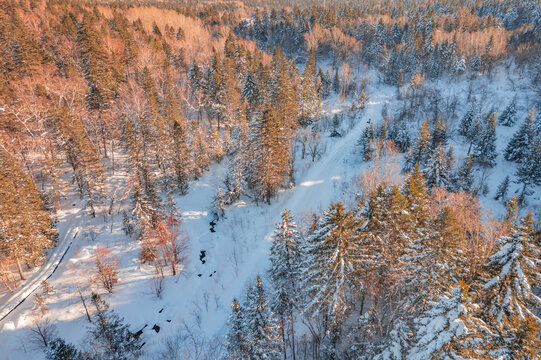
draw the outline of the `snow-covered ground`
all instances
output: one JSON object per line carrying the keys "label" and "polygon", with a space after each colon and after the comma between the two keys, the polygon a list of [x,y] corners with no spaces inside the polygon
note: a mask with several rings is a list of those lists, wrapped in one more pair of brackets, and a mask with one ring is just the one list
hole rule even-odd
{"label": "snow-covered ground", "polygon": [[[71,246],[57,269],[48,280],[57,292],[50,297],[48,317],[56,324],[58,335],[81,347],[88,324],[77,288],[89,295],[88,279],[93,270],[92,253],[97,246],[105,246],[121,258],[119,282],[112,294],[101,294],[111,307],[126,320],[134,331],[148,325],[142,336],[146,358],[153,358],[163,347],[164,342],[186,326],[208,338],[224,336],[233,297],[241,297],[245,286],[259,274],[264,276],[269,265],[268,254],[272,232],[282,210],[287,207],[297,218],[309,212],[325,209],[331,202],[343,199],[343,189],[371,164],[361,162],[355,145],[370,118],[377,123],[381,121],[381,110],[385,102],[395,103],[396,88],[373,83],[368,88],[369,101],[365,110],[353,119],[351,130],[344,120],[344,137],[325,138],[326,151],[321,158],[312,163],[309,158],[297,162],[296,186],[282,191],[270,205],[239,202],[226,211],[226,218],[219,220],[212,234],[209,224],[212,219],[210,208],[213,197],[225,171],[223,164],[213,165],[205,175],[191,184],[188,194],[174,199],[183,219],[183,228],[189,239],[190,245],[185,266],[179,275],[167,277],[162,298],[157,298],[152,286],[153,268],[139,263],[138,257],[140,248],[136,241],[127,237],[122,230],[122,216],[118,214],[105,222],[102,213],[93,219],[81,210],[82,202],[60,214],[58,225],[62,241],[54,254],[62,253],[73,238]],[[32,295],[0,322],[0,359],[43,359],[42,351],[30,347],[26,339],[34,318],[32,314]],[[502,204],[492,199],[497,186],[506,174],[514,175],[515,165],[504,160],[502,153],[509,139],[522,122],[532,99],[520,98],[517,124],[512,128],[498,127],[498,165],[489,170],[488,181],[490,193],[481,200],[496,214],[502,214]],[[501,112],[511,99],[510,91],[520,91],[502,75],[489,80],[483,78],[478,82],[491,81],[483,110],[495,106],[496,111]],[[466,82],[441,81],[435,85],[458,96],[463,101],[468,86]],[[114,213],[118,212],[130,199],[119,200],[126,174],[117,171],[114,183],[119,188]],[[349,104],[340,105],[335,97],[326,101],[326,111],[331,114],[347,109]],[[458,159],[463,158],[467,149],[458,136],[452,139]],[[530,200],[532,206],[539,207],[541,193],[537,190]],[[37,279],[49,275],[50,271],[41,270],[30,280],[37,284]],[[200,250],[206,250],[205,265],[199,260]],[[155,323],[162,328],[158,334],[150,329]],[[9,303],[3,301],[0,305],[0,313]],[[521,186],[513,183],[511,194]],[[465,110],[459,104],[459,115]]]}

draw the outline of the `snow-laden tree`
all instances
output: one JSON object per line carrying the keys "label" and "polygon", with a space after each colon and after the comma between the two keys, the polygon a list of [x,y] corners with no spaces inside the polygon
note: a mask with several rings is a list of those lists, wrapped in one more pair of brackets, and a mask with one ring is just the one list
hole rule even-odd
{"label": "snow-laden tree", "polygon": [[501,125],[510,127],[514,125],[516,120],[516,115],[517,111],[516,106],[516,95],[512,100],[510,104],[506,107],[500,116],[500,117],[499,121]]}
{"label": "snow-laden tree", "polygon": [[301,278],[302,256],[302,246],[300,234],[297,228],[292,215],[286,208],[281,214],[282,220],[277,226],[273,234],[273,243],[270,256],[271,262],[270,276],[274,286],[274,292],[272,302],[272,308],[279,318],[282,332],[282,340],[285,348],[286,344],[286,334],[291,347],[291,352],[295,351],[294,311],[298,298],[299,285]]}
{"label": "snow-laden tree", "polygon": [[248,288],[245,309],[246,318],[247,339],[249,343],[249,359],[254,360],[280,360],[282,356],[280,347],[278,326],[270,309],[261,278],[258,275],[255,286],[252,285]]}
{"label": "snow-laden tree", "polygon": [[495,165],[495,159],[497,158],[496,143],[497,138],[496,135],[497,115],[493,111],[485,120],[481,128],[481,134],[475,140],[473,146],[473,158],[482,165],[491,167]]}
{"label": "snow-laden tree", "polygon": [[528,153],[526,151],[533,141],[535,124],[534,123],[534,109],[532,108],[523,123],[517,131],[513,136],[509,142],[505,150],[504,155],[505,159],[509,161],[519,161]]}
{"label": "snow-laden tree", "polygon": [[531,186],[541,186],[541,137],[532,143],[527,150],[527,152],[519,164],[516,175],[517,177],[517,182],[523,184],[523,188],[519,198],[520,203],[524,203],[525,197],[529,194],[528,187]]}
{"label": "snow-laden tree", "polygon": [[431,143],[432,145],[432,139],[428,123],[428,121],[425,121],[420,128],[415,142],[410,151],[406,157],[405,166],[405,170],[412,170],[416,163],[423,167],[430,155]]}
{"label": "snow-laden tree", "polygon": [[244,310],[236,299],[234,299],[231,306],[232,310],[228,323],[228,332],[226,338],[226,354],[225,358],[228,360],[244,360],[249,358],[249,347],[247,335],[248,335],[246,327],[246,320]]}
{"label": "snow-laden tree", "polygon": [[361,279],[358,273],[361,251],[360,246],[359,219],[340,202],[331,204],[320,220],[314,233],[308,240],[307,251],[304,264],[302,288],[306,297],[305,313],[314,316],[319,316],[326,320],[326,326],[331,332],[331,348],[335,346],[339,338],[339,326],[349,312],[351,303],[350,299],[362,289]]}
{"label": "snow-laden tree", "polygon": [[487,305],[486,309],[487,315],[494,318],[496,322],[500,323],[505,319],[509,319],[514,316],[524,319],[526,315],[534,316],[539,322],[541,320],[535,316],[535,311],[541,307],[541,298],[534,292],[533,288],[539,288],[541,281],[541,250],[539,242],[539,237],[534,227],[533,216],[530,211],[526,216],[513,226],[512,234],[498,239],[500,246],[497,252],[491,256],[486,266],[491,277],[484,285],[485,295]]}
{"label": "snow-laden tree", "polygon": [[429,188],[436,187],[450,187],[452,180],[452,171],[454,159],[451,153],[445,153],[440,142],[438,147],[434,149],[423,170],[423,175],[427,185]]}
{"label": "snow-laden tree", "polygon": [[93,294],[91,300],[96,310],[92,326],[88,332],[88,339],[89,351],[93,358],[97,358],[105,360],[129,360],[137,358],[141,344],[140,340],[134,336],[122,319],[116,313],[109,309],[109,305],[97,294]]}
{"label": "snow-laden tree", "polygon": [[478,316],[480,310],[478,305],[474,303],[474,299],[468,294],[468,286],[462,283],[453,286],[450,290],[443,293],[430,302],[427,310],[423,312],[416,322],[417,326],[414,337],[414,342],[406,357],[409,360],[416,360],[439,359],[444,360],[487,359],[486,343],[492,334],[489,328]]}
{"label": "snow-laden tree", "polygon": [[471,192],[474,180],[473,169],[473,159],[469,154],[464,161],[457,170],[453,178],[454,183],[452,189],[456,191],[457,190],[465,191],[469,193]]}

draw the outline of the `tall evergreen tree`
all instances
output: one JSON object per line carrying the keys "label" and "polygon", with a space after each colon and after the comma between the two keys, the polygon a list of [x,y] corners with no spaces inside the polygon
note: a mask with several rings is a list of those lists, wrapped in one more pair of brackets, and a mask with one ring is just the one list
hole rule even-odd
{"label": "tall evergreen tree", "polygon": [[270,310],[261,278],[258,275],[255,286],[250,286],[247,291],[246,310],[246,317],[248,338],[250,349],[250,359],[257,360],[278,360],[282,357],[279,342],[278,328],[276,323]]}
{"label": "tall evergreen tree", "polygon": [[252,166],[250,178],[252,186],[255,190],[256,196],[269,204],[276,191],[285,181],[289,172],[290,161],[289,140],[286,135],[284,125],[280,123],[278,117],[267,101],[260,116],[256,116],[251,126],[251,139],[250,148],[254,159]]}
{"label": "tall evergreen tree", "polygon": [[496,113],[491,113],[486,119],[483,125],[481,135],[475,142],[473,148],[473,156],[475,160],[484,165],[491,167],[495,165],[495,159],[497,158],[496,145],[496,133],[497,117]]}
{"label": "tall evergreen tree", "polygon": [[319,115],[321,111],[321,103],[317,88],[317,83],[316,62],[314,49],[311,49],[308,59],[305,65],[302,81],[302,85],[300,118],[301,124],[305,125],[313,122]]}
{"label": "tall evergreen tree", "polygon": [[226,359],[231,360],[244,360],[250,358],[248,339],[248,333],[246,327],[246,322],[244,310],[235,298],[231,306],[232,310],[228,323],[228,333],[226,337]]}
{"label": "tall evergreen tree", "polygon": [[534,317],[537,322],[541,321],[535,314],[535,309],[538,309],[541,303],[541,298],[532,290],[540,285],[540,278],[541,262],[538,257],[541,251],[538,235],[534,227],[533,217],[531,211],[513,227],[511,236],[505,236],[499,239],[500,246],[497,252],[491,256],[486,266],[491,278],[484,284],[485,296],[487,305],[486,310],[488,318],[493,318],[497,323],[502,323],[504,319],[510,320],[514,316],[524,319],[528,315]]}
{"label": "tall evergreen tree", "polygon": [[106,360],[111,359],[117,360],[132,359],[136,358],[141,344],[140,340],[134,337],[128,327],[118,315],[109,309],[109,305],[97,294],[93,294],[91,300],[96,310],[93,325],[89,330],[89,345],[92,356],[98,358]]}
{"label": "tall evergreen tree", "polygon": [[534,109],[532,108],[524,122],[519,129],[513,136],[509,142],[505,150],[504,155],[505,159],[509,161],[519,161],[526,155],[527,151],[526,151],[531,144],[533,140],[534,136]]}
{"label": "tall evergreen tree", "polygon": [[[350,299],[363,288],[357,272],[361,258],[360,242],[358,230],[360,225],[355,215],[350,211],[345,209],[343,204],[339,202],[330,205],[328,210],[324,212],[315,232],[308,240],[308,246],[303,277],[304,281],[302,286],[308,300],[304,310],[313,316],[318,315],[327,320],[327,328],[331,333],[331,347],[335,349],[340,336],[339,327],[350,310]],[[336,354],[328,356],[336,357]]]}
{"label": "tall evergreen tree", "polygon": [[300,236],[292,215],[288,210],[284,209],[281,216],[283,221],[276,228],[273,235],[273,241],[270,258],[272,266],[270,270],[270,274],[275,290],[272,305],[273,310],[279,317],[282,333],[283,350],[285,354],[286,344],[289,342],[291,346],[291,353],[295,352],[294,310],[296,306],[299,287],[299,282],[301,281],[302,247]]}
{"label": "tall evergreen tree", "polygon": [[454,285],[452,289],[443,293],[430,302],[430,306],[417,321],[418,326],[415,335],[414,345],[408,353],[407,358],[413,360],[436,359],[488,359],[488,353],[485,347],[492,333],[485,323],[478,317],[479,307],[468,293],[468,287],[464,284]]}
{"label": "tall evergreen tree", "polygon": [[31,177],[18,166],[15,160],[7,151],[0,147],[0,252],[6,256],[15,260],[21,280],[25,280],[21,263],[32,264],[45,257],[44,251],[53,246],[55,233],[52,227],[51,220],[48,213],[44,210],[45,206]]}

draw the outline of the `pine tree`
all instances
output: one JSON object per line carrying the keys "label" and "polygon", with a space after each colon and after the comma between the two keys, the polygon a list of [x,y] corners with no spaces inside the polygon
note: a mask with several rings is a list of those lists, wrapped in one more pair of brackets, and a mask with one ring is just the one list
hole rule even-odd
{"label": "pine tree", "polygon": [[426,164],[426,166],[422,172],[428,188],[437,187],[450,187],[452,179],[451,174],[454,159],[443,151],[441,142],[438,147],[432,151],[432,153]]}
{"label": "pine tree", "polygon": [[408,353],[407,359],[415,360],[436,359],[487,359],[486,344],[492,334],[486,324],[478,317],[479,307],[468,293],[468,287],[464,283],[460,283],[431,301],[428,308],[417,321],[418,327],[414,336],[415,341],[414,345]]}
{"label": "pine tree", "polygon": [[448,139],[447,138],[447,124],[446,122],[442,122],[441,117],[438,117],[435,127],[432,133],[432,144],[433,148],[435,148],[440,144],[445,147],[447,144]]}
{"label": "pine tree", "polygon": [[173,141],[174,157],[173,161],[176,181],[181,194],[185,194],[187,192],[193,169],[193,163],[187,146],[184,126],[177,119],[173,125],[172,137]]}
{"label": "pine tree", "polygon": [[534,109],[532,108],[524,122],[519,129],[513,136],[509,142],[505,150],[504,155],[505,159],[509,161],[520,161],[527,153],[526,149],[530,146],[533,140],[534,136]]}
{"label": "pine tree", "polygon": [[22,270],[21,263],[34,264],[45,256],[44,251],[53,246],[56,232],[52,228],[51,220],[48,213],[44,210],[45,206],[31,177],[18,166],[15,160],[7,151],[0,147],[0,248],[4,254],[15,260],[20,278],[24,281],[24,275]]}
{"label": "pine tree", "polygon": [[411,151],[406,158],[405,166],[405,170],[411,170],[415,164],[419,164],[420,166],[424,166],[430,155],[430,151],[432,140],[429,128],[428,121],[425,121],[420,129],[415,143],[411,149]]}
{"label": "pine tree", "polygon": [[474,180],[473,173],[473,159],[469,154],[464,161],[458,169],[456,175],[454,179],[455,184],[454,185],[454,189],[463,191],[471,193]]}
{"label": "pine tree", "polygon": [[350,298],[362,290],[362,284],[357,274],[362,253],[359,247],[361,242],[357,231],[360,226],[358,220],[351,211],[346,210],[341,202],[330,205],[328,210],[324,212],[313,235],[308,239],[308,247],[305,261],[302,287],[309,300],[305,307],[305,312],[328,319],[327,329],[331,330],[331,345],[334,349],[339,339],[339,327],[350,310]]}
{"label": "pine tree", "polygon": [[45,352],[45,356],[46,360],[82,360],[86,358],[71,344],[67,343],[61,338],[57,338],[50,341]]}
{"label": "pine tree", "polygon": [[94,322],[88,333],[90,350],[94,357],[102,359],[120,360],[137,358],[138,351],[141,345],[140,340],[134,337],[133,333],[131,333],[128,327],[118,315],[109,309],[109,305],[97,294],[93,294],[91,299],[92,303],[96,309]]}
{"label": "pine tree", "polygon": [[273,242],[270,255],[272,266],[270,270],[270,276],[274,286],[275,291],[273,297],[272,306],[273,310],[279,317],[282,333],[282,337],[284,352],[287,343],[286,334],[291,344],[291,352],[295,352],[294,312],[295,304],[297,303],[298,285],[301,280],[301,270],[302,260],[301,239],[292,215],[288,210],[284,209],[281,216],[283,221],[277,225],[273,235]]}
{"label": "pine tree", "polygon": [[500,124],[504,126],[508,126],[509,127],[514,125],[516,120],[516,112],[517,114],[516,105],[516,95],[512,100],[510,104],[505,108],[500,117]]}
{"label": "pine tree", "polygon": [[507,175],[497,188],[496,194],[494,199],[496,200],[500,200],[501,199],[505,202],[509,188],[510,180],[509,176]]}
{"label": "pine tree", "polygon": [[490,354],[499,360],[513,360],[517,359],[522,360],[538,359],[541,355],[541,326],[536,318],[528,314],[524,314],[524,318],[514,316],[509,319],[504,319],[504,325],[497,327],[496,336],[492,342],[495,349],[491,350]]}
{"label": "pine tree", "polygon": [[255,190],[257,197],[270,204],[270,200],[274,195],[279,186],[283,184],[289,173],[290,160],[289,141],[285,133],[285,128],[279,121],[274,110],[267,101],[260,116],[256,116],[251,126],[251,153],[254,158],[252,166],[250,178],[252,186]]}
{"label": "pine tree", "polygon": [[541,303],[541,298],[534,292],[533,288],[538,287],[540,282],[539,275],[541,264],[539,257],[541,250],[539,243],[539,236],[535,231],[532,213],[530,212],[517,223],[513,225],[511,236],[505,236],[499,239],[500,249],[490,257],[486,267],[491,278],[484,284],[487,317],[492,318],[498,323],[502,323],[505,319],[509,320],[515,316],[523,320],[528,315],[534,317],[539,323],[540,319],[536,317],[534,311]]}
{"label": "pine tree", "polygon": [[495,165],[495,159],[497,158],[496,145],[496,133],[497,117],[496,113],[491,113],[487,118],[483,126],[481,136],[478,138],[476,140],[473,147],[473,158],[480,163],[486,166],[490,166],[491,167]]}
{"label": "pine tree", "polygon": [[74,177],[82,196],[86,196],[87,200],[93,216],[95,216],[95,206],[99,204],[105,195],[103,173],[104,169],[98,157],[97,151],[89,139],[84,125],[81,119],[73,116],[67,107],[63,106],[56,113],[53,122],[53,126],[57,134],[57,143],[64,151],[74,173]]}
{"label": "pine tree", "polygon": [[270,310],[261,278],[258,275],[255,286],[248,287],[245,309],[246,309],[246,318],[248,339],[250,348],[250,359],[259,360],[280,360],[282,355],[280,350],[278,330],[276,323]]}
{"label": "pine tree", "polygon": [[234,299],[231,306],[232,310],[228,323],[228,333],[226,339],[226,359],[231,360],[242,360],[249,359],[249,342],[246,326],[246,322],[244,310],[236,299]]}
{"label": "pine tree", "polygon": [[524,184],[520,197],[519,196],[520,203],[524,203],[526,195],[529,193],[528,188],[530,186],[541,186],[541,137],[532,144],[528,150],[525,158],[523,158],[518,167],[516,175],[517,177],[517,182]]}
{"label": "pine tree", "polygon": [[357,144],[360,148],[360,150],[364,160],[369,161],[372,157],[372,151],[371,142],[374,138],[374,128],[372,123],[370,122],[365,128]]}
{"label": "pine tree", "polygon": [[304,71],[302,80],[300,120],[302,125],[310,124],[317,119],[321,111],[321,103],[317,88],[317,79],[315,53],[313,49],[311,49]]}

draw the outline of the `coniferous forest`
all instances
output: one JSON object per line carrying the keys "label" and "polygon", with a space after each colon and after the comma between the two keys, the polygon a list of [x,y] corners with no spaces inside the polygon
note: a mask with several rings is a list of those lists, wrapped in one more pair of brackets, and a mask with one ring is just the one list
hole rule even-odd
{"label": "coniferous forest", "polygon": [[167,0],[163,1],[5,0],[0,2],[0,350],[0,359],[95,360],[167,359],[288,360],[529,360],[541,359],[541,6],[536,0],[325,0]]}

